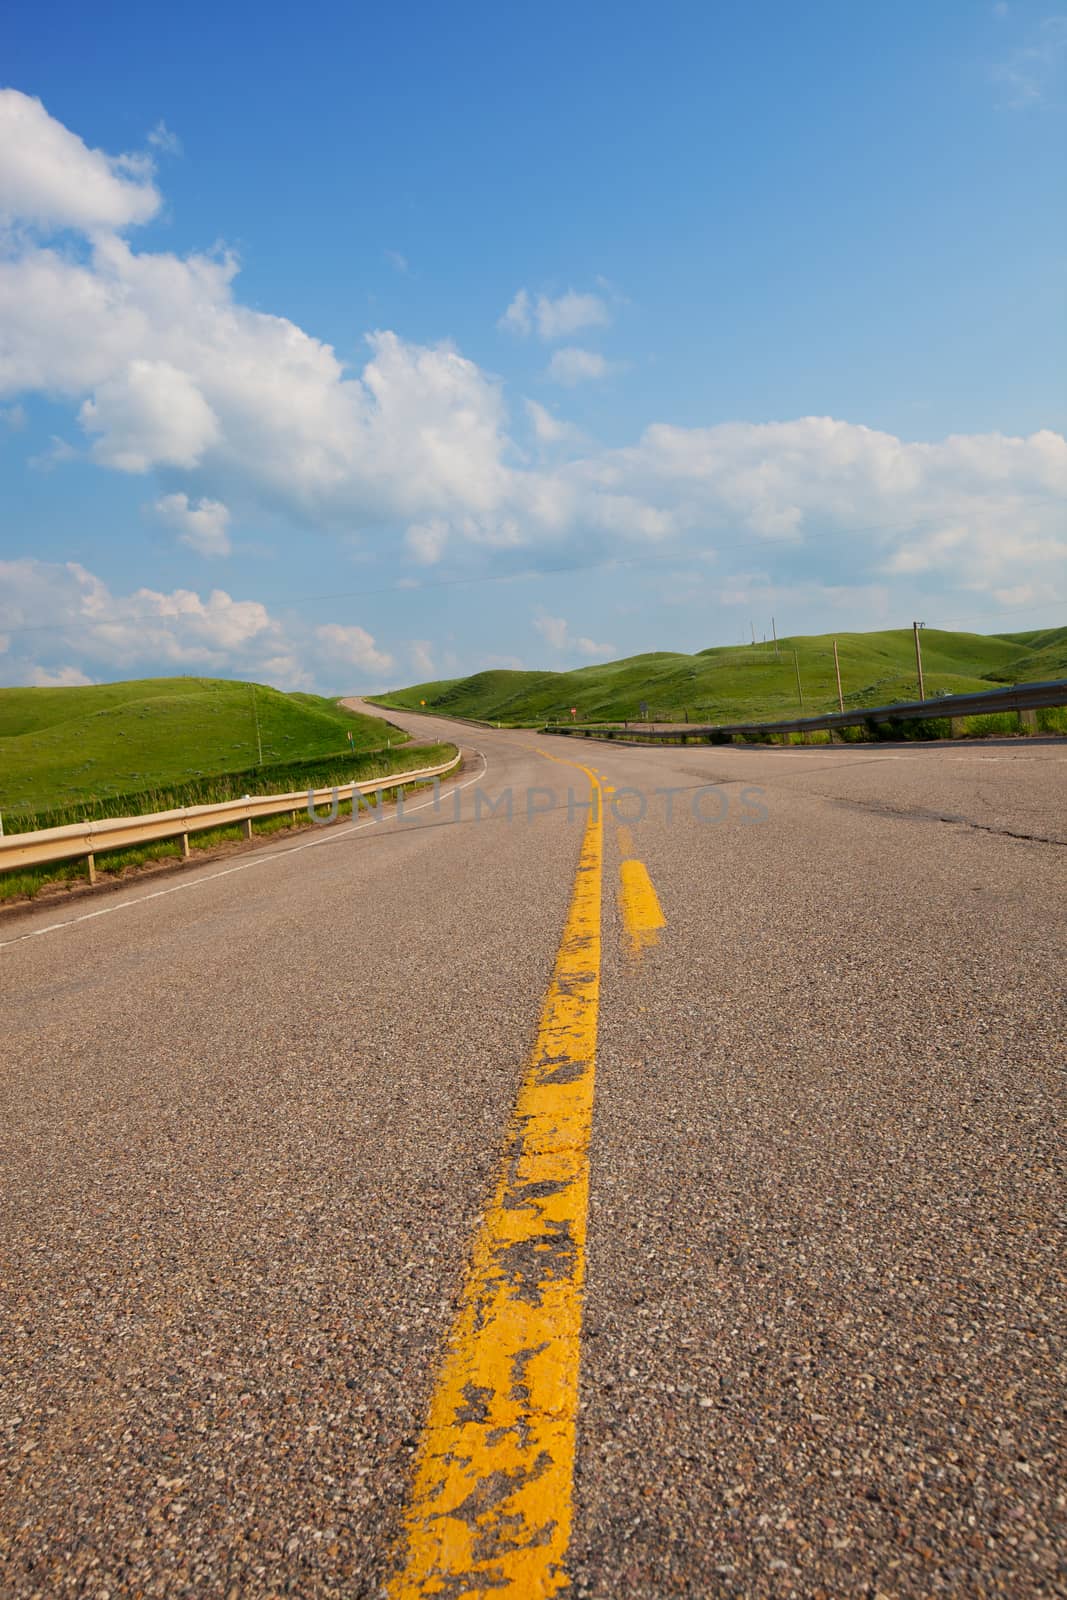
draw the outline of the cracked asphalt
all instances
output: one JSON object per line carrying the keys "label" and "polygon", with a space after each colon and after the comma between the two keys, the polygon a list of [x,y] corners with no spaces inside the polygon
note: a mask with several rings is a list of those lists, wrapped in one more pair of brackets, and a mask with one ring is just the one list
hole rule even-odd
{"label": "cracked asphalt", "polygon": [[[381,1596],[394,1569],[418,1440],[557,954],[581,846],[586,780],[540,753],[596,767],[631,834],[624,852],[610,810],[604,828],[603,946],[569,1588],[574,1597],[1054,1596],[1064,1594],[1062,1084],[1066,1065],[1067,747],[1062,741],[802,749],[637,749],[455,726],[467,757],[460,783],[406,821],[321,831],[322,847],[264,844],[254,867],[226,877],[211,863],[78,902],[0,918],[4,1037],[0,1127],[0,1596],[123,1597]],[[635,957],[616,900],[619,860],[630,850],[647,868],[666,921],[658,940]],[[394,715],[413,731],[448,737],[440,720]],[[476,800],[512,789],[515,820]],[[555,791],[538,815],[524,819],[529,788]]]}

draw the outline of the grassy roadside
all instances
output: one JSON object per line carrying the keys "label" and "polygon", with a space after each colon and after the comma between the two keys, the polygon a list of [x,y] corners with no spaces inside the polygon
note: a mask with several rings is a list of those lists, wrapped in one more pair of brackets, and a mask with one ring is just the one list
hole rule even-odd
{"label": "grassy roadside", "polygon": [[7,812],[4,816],[4,832],[10,834],[99,818],[138,815],[203,804],[216,804],[250,794],[284,793],[368,779],[385,774],[435,763],[425,752],[429,749],[454,749],[453,745],[408,745],[381,747],[354,755],[342,750],[309,761],[281,763],[221,773],[180,783],[32,810]]}
{"label": "grassy roadside", "polygon": [[[972,739],[1018,737],[1023,733],[1018,713],[1009,711],[962,717],[932,717],[913,720],[890,721],[834,729],[831,736],[830,730],[812,730],[806,734],[798,732],[772,736],[756,734],[737,736],[740,743],[766,744],[770,738],[783,744],[832,743],[863,744],[885,742],[916,742],[949,740],[955,738]],[[1051,707],[1034,710],[1035,726],[1032,732],[1067,735],[1067,707]]]}
{"label": "grassy roadside", "polygon": [[[1017,737],[1023,732],[1018,713],[1008,711],[957,718],[933,717],[913,721],[891,722],[864,727],[835,730],[835,737],[845,742],[863,742],[945,740],[955,737],[971,739]],[[1038,708],[1033,713],[1036,733],[1067,734],[1067,707]],[[959,731],[953,734],[953,721]]]}
{"label": "grassy roadside", "polygon": [[[1018,714],[1013,711],[951,719],[947,717],[881,723],[833,729],[814,729],[807,732],[730,734],[714,731],[708,743],[750,745],[755,747],[938,741],[951,739],[1014,738],[1022,736]],[[1036,725],[1032,732],[1067,736],[1067,706],[1035,710]],[[680,728],[657,738],[654,745],[682,745],[695,736]],[[589,723],[584,726],[594,737],[605,738],[597,724]],[[619,728],[620,743],[626,740],[628,731]],[[953,734],[952,721],[958,724],[958,732]],[[635,732],[639,733],[639,724],[635,724]]]}
{"label": "grassy roadside", "polygon": [[[216,794],[215,799],[237,798],[246,793],[281,793],[349,784],[441,764],[456,755],[455,745],[443,744],[412,746],[354,760],[339,755],[331,760],[276,770],[270,783],[257,782],[251,790],[231,782],[240,775],[229,775],[221,787],[229,786],[233,792]],[[45,887],[77,887],[88,883],[88,866],[83,859],[32,870],[0,872],[0,906],[34,899]],[[182,859],[179,841],[165,840],[117,851],[99,853],[96,857],[97,882],[116,882],[127,876],[137,876],[154,865]],[[189,835],[191,859],[247,844],[239,824]],[[252,821],[253,838],[290,833],[315,827],[304,806],[294,819],[288,812]],[[173,798],[175,791],[169,791],[170,802],[141,809],[164,810],[187,804],[211,803],[202,799]],[[138,812],[81,806],[65,809],[93,815],[134,815]],[[56,826],[83,818],[64,814],[60,821],[33,824],[37,826]],[[352,800],[339,803],[338,817],[352,816]],[[319,814],[328,818],[329,806]],[[415,783],[405,789],[423,787]]]}

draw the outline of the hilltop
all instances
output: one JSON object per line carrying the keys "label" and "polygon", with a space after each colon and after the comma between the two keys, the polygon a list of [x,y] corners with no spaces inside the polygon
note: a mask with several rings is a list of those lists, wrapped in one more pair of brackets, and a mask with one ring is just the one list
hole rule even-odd
{"label": "hilltop", "polygon": [[[773,645],[712,647],[692,655],[658,651],[566,672],[494,670],[463,678],[425,683],[374,697],[384,707],[427,710],[519,725],[569,719],[571,706],[583,721],[635,719],[645,702],[651,720],[724,722],[802,714],[796,679],[799,668],[804,711],[812,714],[837,708],[833,642],[837,639],[846,709],[916,698],[917,691],[912,630],[899,630],[781,638],[776,655]],[[926,694],[977,692],[999,684],[1067,676],[1067,631],[1066,627],[1018,634],[991,635],[923,629],[922,646]]]}

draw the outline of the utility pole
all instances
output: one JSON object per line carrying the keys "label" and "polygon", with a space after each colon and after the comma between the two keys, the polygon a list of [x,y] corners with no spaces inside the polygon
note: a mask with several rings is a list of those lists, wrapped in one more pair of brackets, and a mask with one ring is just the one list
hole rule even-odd
{"label": "utility pole", "polygon": [[913,630],[919,693],[920,701],[925,700],[924,683],[920,637],[920,629],[926,624],[913,620]]}
{"label": "utility pole", "polygon": [[835,637],[833,644],[838,699],[839,703],[839,711],[843,713],[844,709],[841,678],[838,650],[838,643]]}
{"label": "utility pole", "polygon": [[798,697],[800,706],[803,710],[804,703],[797,651],[794,649],[793,653]]}
{"label": "utility pole", "polygon": [[754,621],[750,618],[750,624],[751,636],[753,647],[756,642],[755,638]]}
{"label": "utility pole", "polygon": [[774,645],[774,651],[777,659],[779,655],[778,644],[774,617],[772,615],[772,634]]}
{"label": "utility pole", "polygon": [[253,682],[250,686],[253,717],[255,730],[258,760],[256,765],[263,766],[263,756],[260,727],[256,699],[256,687]]}

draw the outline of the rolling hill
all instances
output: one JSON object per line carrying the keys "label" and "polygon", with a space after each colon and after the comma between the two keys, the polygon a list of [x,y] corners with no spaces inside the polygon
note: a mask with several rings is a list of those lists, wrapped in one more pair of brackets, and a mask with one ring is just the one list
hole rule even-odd
{"label": "rolling hill", "polygon": [[[651,720],[725,722],[795,714],[812,713],[837,708],[833,644],[837,640],[846,709],[916,698],[917,690],[912,632],[901,630],[782,638],[775,647],[713,647],[692,655],[658,651],[566,672],[490,670],[465,678],[424,683],[374,698],[384,707],[424,709],[515,725],[567,719],[573,706],[580,721],[636,719],[644,702]],[[989,635],[923,629],[922,647],[926,694],[976,692],[1004,682],[1033,681],[1067,675],[1067,627],[1030,634]]]}
{"label": "rolling hill", "polygon": [[1012,665],[1023,681],[1040,681],[1067,676],[1067,627],[1057,629],[1048,629],[1030,633],[1006,635],[1001,636],[1024,647],[1025,654]]}
{"label": "rolling hill", "polygon": [[[320,757],[381,749],[389,736],[380,719],[354,715],[330,700],[238,681],[182,677],[65,688],[0,688],[0,813],[15,813],[185,784],[208,776],[309,761]],[[404,737],[392,729],[394,744]]]}

